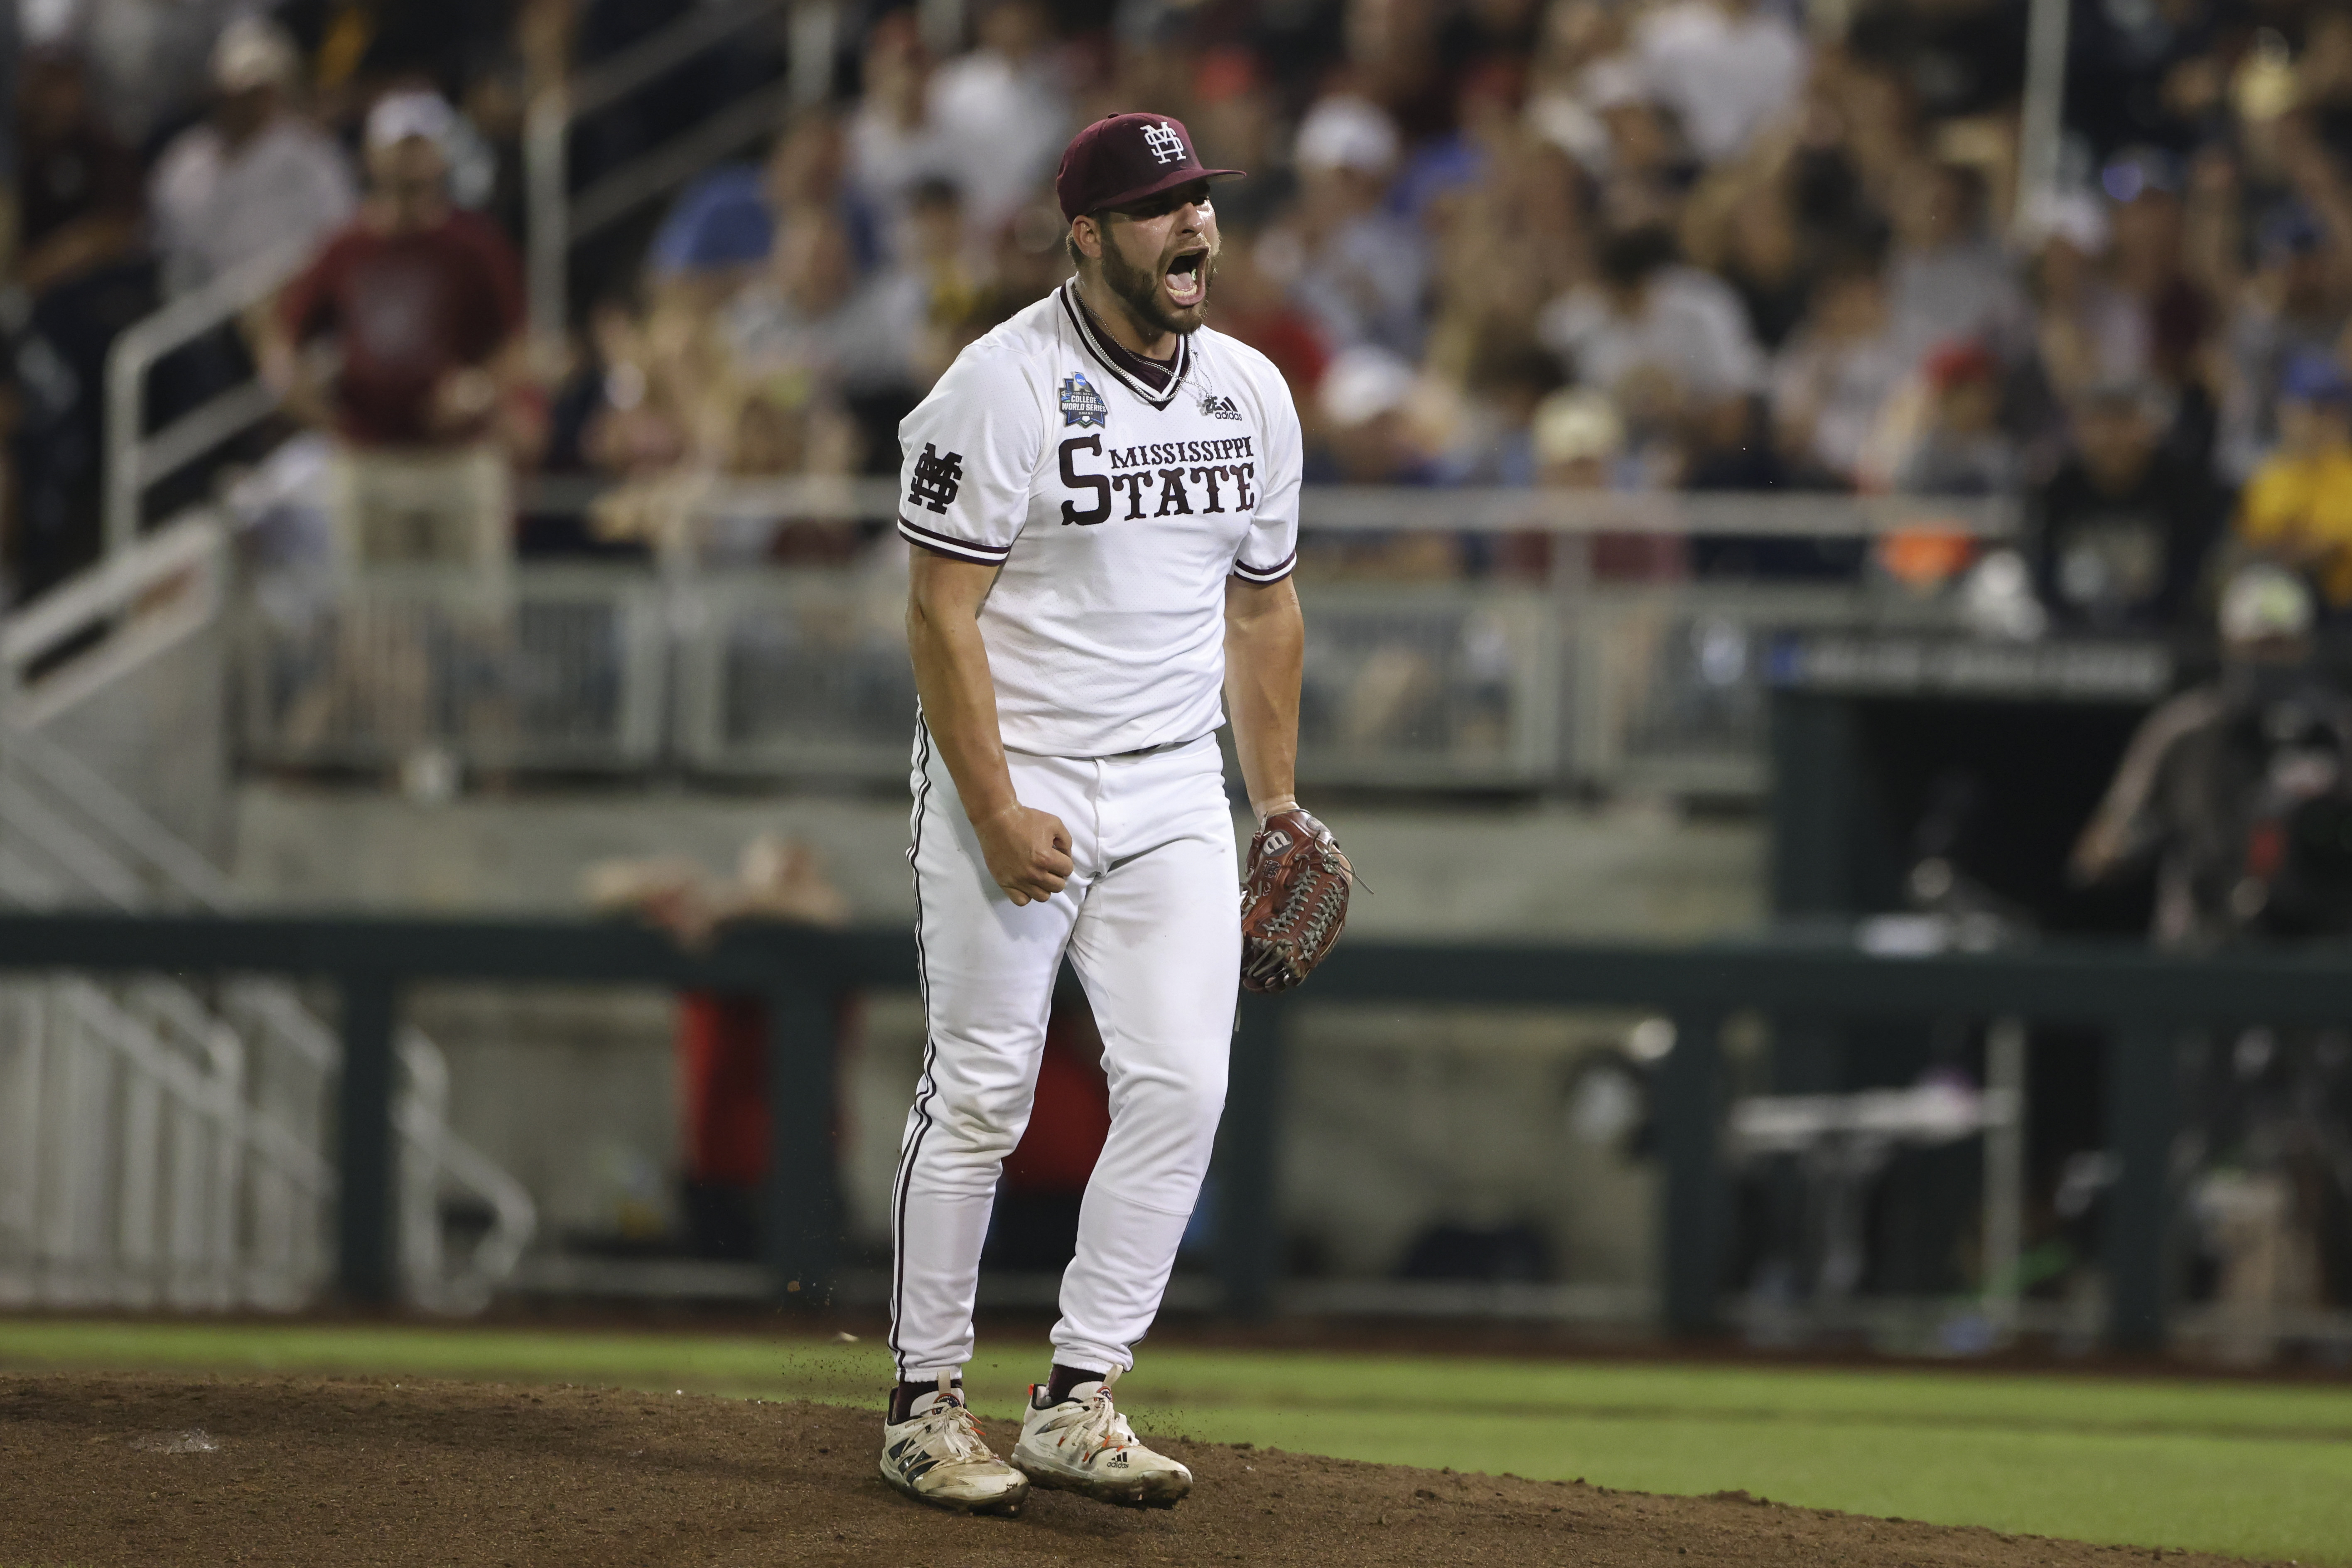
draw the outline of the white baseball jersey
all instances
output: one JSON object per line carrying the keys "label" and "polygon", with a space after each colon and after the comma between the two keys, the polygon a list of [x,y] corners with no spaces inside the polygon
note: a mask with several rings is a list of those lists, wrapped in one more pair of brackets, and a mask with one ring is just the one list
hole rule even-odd
{"label": "white baseball jersey", "polygon": [[1276,583],[1294,568],[1302,443],[1286,384],[1262,353],[1205,327],[1180,340],[1171,379],[1159,391],[1129,356],[1103,339],[1067,283],[967,348],[902,426],[901,534],[912,543],[959,559],[1003,568],[980,614],[1006,748],[1040,756],[1101,757],[1201,738],[1223,724],[1223,602],[1228,576]]}

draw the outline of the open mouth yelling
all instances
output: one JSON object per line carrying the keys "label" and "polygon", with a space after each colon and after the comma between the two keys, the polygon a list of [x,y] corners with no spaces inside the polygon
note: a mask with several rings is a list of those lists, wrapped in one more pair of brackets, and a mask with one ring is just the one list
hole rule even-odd
{"label": "open mouth yelling", "polygon": [[1164,276],[1163,284],[1171,302],[1180,310],[1193,309],[1204,302],[1208,286],[1208,248],[1202,247],[1181,252],[1169,266]]}

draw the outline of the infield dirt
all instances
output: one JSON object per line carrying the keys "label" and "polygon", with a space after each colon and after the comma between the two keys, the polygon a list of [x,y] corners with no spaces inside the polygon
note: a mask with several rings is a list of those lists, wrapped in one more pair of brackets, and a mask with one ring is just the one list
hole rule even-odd
{"label": "infield dirt", "polygon": [[[1175,1510],[1134,1511],[1041,1492],[1013,1519],[961,1518],[907,1502],[876,1476],[877,1417],[864,1410],[564,1387],[296,1378],[230,1381],[75,1374],[0,1377],[0,1568],[243,1564],[841,1564],[844,1568],[1113,1563],[1331,1565],[1560,1564],[1689,1568],[1701,1564],[2110,1565],[2158,1553],[1781,1507],[1737,1495],[1696,1500],[1376,1465],[1145,1435],[1194,1468],[1197,1490]],[[2164,1552],[2166,1563],[2217,1565],[2236,1561]]]}

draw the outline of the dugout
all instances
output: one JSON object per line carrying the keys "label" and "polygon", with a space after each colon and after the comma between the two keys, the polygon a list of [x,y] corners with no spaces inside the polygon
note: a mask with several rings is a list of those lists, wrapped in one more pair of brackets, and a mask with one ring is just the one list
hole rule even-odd
{"label": "dugout", "polygon": [[[2153,881],[2147,874],[2088,889],[2069,883],[2065,860],[2142,718],[2169,693],[2204,672],[2166,643],[2083,639],[2007,646],[1971,639],[1834,633],[1787,637],[1770,649],[1769,894],[1775,921],[1798,927],[1916,915],[1968,916],[2005,941],[2038,937],[2134,939],[2148,929]],[[1948,1072],[1987,1082],[1985,1030],[1973,1024],[1830,1023],[1796,1017],[1776,1021],[1769,1091],[1790,1096],[1906,1087]],[[1870,1194],[1868,1291],[1932,1294],[1955,1288],[1951,1260],[1976,1215],[1982,1150],[1976,1142],[1896,1154]],[[2105,1147],[2101,1041],[2095,1030],[2044,1024],[2031,1032],[2027,1053],[2026,1189],[2046,1231],[2050,1194]],[[1734,1285],[1773,1268],[1775,1251],[1795,1247],[1805,1198],[1786,1170],[1745,1189]]]}

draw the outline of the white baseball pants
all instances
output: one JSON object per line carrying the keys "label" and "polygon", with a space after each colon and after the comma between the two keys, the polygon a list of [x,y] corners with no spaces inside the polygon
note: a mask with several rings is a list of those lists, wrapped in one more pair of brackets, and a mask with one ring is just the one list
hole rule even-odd
{"label": "white baseball pants", "polygon": [[913,864],[928,1044],[895,1186],[891,1343],[902,1380],[919,1382],[961,1369],[972,1354],[975,1284],[1001,1165],[1027,1126],[1055,980],[1066,951],[1084,984],[1104,1044],[1111,1128],[1082,1202],[1075,1257],[1064,1277],[1053,1343],[1057,1363],[1097,1370],[1124,1369],[1157,1312],[1207,1165],[1224,1098],[1241,947],[1234,833],[1214,737],[1143,754],[1088,760],[1008,754],[1017,798],[1066,825],[1075,868],[1064,890],[1046,900],[1016,907],[992,879],[945,764],[919,723],[913,768]]}

